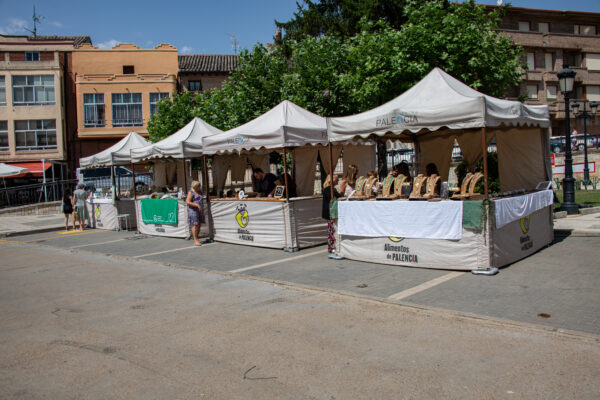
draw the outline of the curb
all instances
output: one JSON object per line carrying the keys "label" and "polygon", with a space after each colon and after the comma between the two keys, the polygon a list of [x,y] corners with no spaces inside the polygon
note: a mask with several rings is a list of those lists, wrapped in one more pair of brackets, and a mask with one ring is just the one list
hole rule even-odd
{"label": "curb", "polygon": [[49,232],[61,230],[65,226],[60,226],[62,227],[49,227],[36,229],[25,231],[14,231],[4,232],[0,233],[0,238],[4,237],[21,236],[33,234]]}
{"label": "curb", "polygon": [[600,237],[600,230],[595,230],[573,229],[554,229],[554,235],[561,237],[569,237],[567,236],[576,237]]}

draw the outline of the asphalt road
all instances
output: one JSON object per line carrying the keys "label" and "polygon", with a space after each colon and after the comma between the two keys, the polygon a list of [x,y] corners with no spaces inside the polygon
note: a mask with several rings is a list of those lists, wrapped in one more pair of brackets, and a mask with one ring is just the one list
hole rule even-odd
{"label": "asphalt road", "polygon": [[[493,278],[461,274],[431,287],[432,278],[447,276],[448,272],[385,267],[326,259],[323,249],[309,249],[293,254],[216,243],[191,249],[188,242],[142,237],[126,233],[91,231],[73,236],[46,233],[0,244],[0,399],[324,399],[531,399],[596,399],[600,397],[600,337],[577,333],[371,299],[366,296],[383,298],[430,281],[429,288],[404,299],[420,296],[429,302],[452,301],[450,305],[481,304],[506,303],[494,309],[509,309],[526,290],[523,286],[541,286],[550,290],[548,298],[572,283],[561,281],[567,275],[541,265],[574,246],[586,247],[584,242],[566,240],[550,248],[539,264],[514,265]],[[586,295],[585,286],[595,286],[590,273],[580,264],[569,267],[579,279],[577,292]],[[269,283],[267,276],[313,285],[318,289]],[[552,311],[552,303],[520,304],[519,308]],[[159,257],[178,262],[190,261],[188,267],[164,265]],[[222,272],[250,267],[239,275]],[[468,293],[456,293],[451,286],[456,285]],[[354,294],[337,294],[328,287]],[[198,271],[210,267],[221,272]]]}
{"label": "asphalt road", "polygon": [[290,253],[277,250],[227,244],[217,242],[195,248],[190,240],[155,237],[126,232],[89,230],[82,232],[54,232],[12,237],[2,243],[25,243],[142,260],[231,275],[239,275],[268,282],[288,283],[293,285],[430,308],[438,308],[457,312],[600,335],[600,292],[596,289],[600,281],[600,237],[575,237],[557,238],[555,243],[532,256],[502,269],[497,276],[477,276],[469,273],[382,265],[349,260],[331,260],[326,257],[326,245]]}

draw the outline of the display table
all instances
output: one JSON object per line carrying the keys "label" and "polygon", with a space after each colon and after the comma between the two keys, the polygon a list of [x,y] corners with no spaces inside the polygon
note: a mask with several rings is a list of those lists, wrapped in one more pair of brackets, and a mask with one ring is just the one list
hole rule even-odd
{"label": "display table", "polygon": [[552,242],[553,238],[552,219],[552,191],[544,191],[505,199],[491,200],[488,205],[483,201],[453,201],[449,200],[437,202],[399,201],[365,201],[359,202],[339,201],[338,206],[338,235],[340,255],[349,259],[403,266],[460,270],[486,270],[492,267],[501,267],[528,256]]}
{"label": "display table", "polygon": [[90,223],[93,228],[102,229],[115,230],[120,229],[117,215],[128,214],[127,223],[129,228],[135,228],[136,226],[135,207],[133,199],[127,199],[125,198],[114,201],[111,199],[91,198],[86,201],[86,204],[90,218]]}
{"label": "display table", "polygon": [[[137,222],[137,228],[140,233],[156,236],[160,236],[180,238],[188,238],[191,234],[188,222],[187,206],[184,199],[176,200],[176,217],[174,218],[175,224],[159,223],[161,222],[158,218],[153,222],[144,221],[142,214],[142,199],[136,199],[135,213]],[[201,227],[200,236],[208,236],[208,227],[205,222]],[[171,202],[175,199],[149,199],[158,202]]]}
{"label": "display table", "polygon": [[322,197],[317,196],[292,198],[288,201],[270,198],[220,199],[211,199],[210,207],[213,221],[214,239],[218,241],[246,245],[293,250],[318,245],[327,242],[327,221],[321,218],[322,208]]}

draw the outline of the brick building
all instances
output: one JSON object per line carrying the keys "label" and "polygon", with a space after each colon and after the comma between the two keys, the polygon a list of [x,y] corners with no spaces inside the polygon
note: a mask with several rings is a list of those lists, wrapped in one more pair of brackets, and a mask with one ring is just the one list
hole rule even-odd
{"label": "brick building", "polygon": [[[558,87],[557,72],[561,70],[565,62],[577,73],[573,96],[571,97],[580,102],[584,100],[600,102],[600,13],[533,9],[510,7],[500,26],[501,31],[524,49],[529,69],[519,87],[506,94],[508,98],[515,99],[520,95],[527,98],[526,104],[548,104],[552,120],[552,136],[564,136],[565,126],[564,99]],[[596,116],[595,121],[588,120],[588,133],[600,134],[600,118]],[[579,119],[571,119],[571,126],[583,134],[583,122]]]}
{"label": "brick building", "polygon": [[203,91],[221,88],[223,82],[228,79],[232,72],[236,69],[239,57],[238,55],[216,54],[187,54],[178,56],[179,70],[179,76],[178,78],[180,91]]}
{"label": "brick building", "polygon": [[[68,95],[74,91],[74,85],[68,70],[74,48],[85,43],[91,44],[90,36],[24,36],[0,35],[0,161],[13,164],[28,163],[26,167],[33,171],[41,171],[41,159],[49,160],[43,164],[47,167],[54,163],[57,175],[68,175],[74,166],[72,152],[72,139],[69,135],[76,125],[76,114],[74,98]],[[41,172],[28,175],[41,176]],[[71,168],[65,168],[69,163]]]}

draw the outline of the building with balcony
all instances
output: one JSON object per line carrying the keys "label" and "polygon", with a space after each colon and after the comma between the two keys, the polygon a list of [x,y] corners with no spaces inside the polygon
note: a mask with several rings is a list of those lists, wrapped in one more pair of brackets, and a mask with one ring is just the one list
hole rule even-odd
{"label": "building with balcony", "polygon": [[221,88],[224,81],[228,79],[232,72],[237,68],[237,64],[239,59],[239,55],[215,54],[187,54],[178,56],[179,66],[179,91],[203,91]]}
{"label": "building with balcony", "polygon": [[75,94],[77,113],[77,158],[89,156],[107,148],[132,131],[147,135],[147,124],[152,114],[156,113],[158,101],[170,97],[177,89],[178,58],[176,48],[168,44],[162,44],[150,49],[142,49],[132,44],[120,44],[110,49],[99,49],[89,44],[82,44],[73,53],[72,72],[76,89]]}
{"label": "building with balcony", "polygon": [[[73,85],[69,78],[68,68],[74,47],[84,44],[92,44],[89,36],[26,36],[0,35],[0,161],[13,164],[28,163],[29,169],[42,159],[48,160],[45,166],[60,164],[66,166],[69,160],[69,142],[68,134],[70,127],[76,119],[74,105],[65,94],[73,91]],[[69,171],[62,170],[63,175]]]}
{"label": "building with balcony", "polygon": [[[565,134],[565,120],[564,99],[558,87],[557,73],[566,64],[577,73],[574,91],[571,97],[579,102],[583,100],[600,102],[600,13],[533,9],[510,7],[499,28],[503,34],[508,36],[525,51],[526,57],[523,61],[527,64],[528,69],[520,86],[507,93],[507,97],[512,99],[525,98],[526,104],[545,104],[549,106],[552,122],[552,136],[560,136]],[[588,120],[588,133],[600,134],[599,118],[595,117],[595,121]],[[583,134],[583,123],[581,119],[571,119],[571,127]]]}

